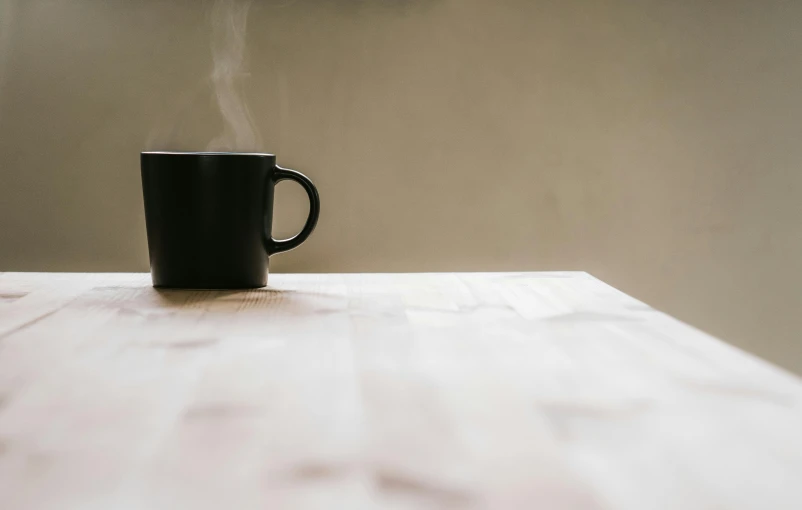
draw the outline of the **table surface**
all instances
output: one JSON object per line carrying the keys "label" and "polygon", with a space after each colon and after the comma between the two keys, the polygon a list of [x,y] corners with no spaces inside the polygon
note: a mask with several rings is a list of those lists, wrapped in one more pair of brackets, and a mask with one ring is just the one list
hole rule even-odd
{"label": "table surface", "polygon": [[802,385],[797,378],[655,310],[582,272],[567,273],[270,275],[270,288],[247,291],[167,291],[153,289],[147,274],[78,274],[0,273],[0,508],[10,509],[610,509],[801,509],[802,501]]}

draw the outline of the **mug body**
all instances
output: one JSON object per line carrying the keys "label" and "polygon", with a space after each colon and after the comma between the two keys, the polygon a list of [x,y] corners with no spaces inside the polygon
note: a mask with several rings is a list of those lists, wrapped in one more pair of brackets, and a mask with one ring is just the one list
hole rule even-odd
{"label": "mug body", "polygon": [[271,238],[273,188],[270,177],[276,166],[275,156],[269,154],[146,152],[141,154],[141,172],[151,273],[154,287],[206,289],[261,288],[267,284],[268,262],[265,241]]}

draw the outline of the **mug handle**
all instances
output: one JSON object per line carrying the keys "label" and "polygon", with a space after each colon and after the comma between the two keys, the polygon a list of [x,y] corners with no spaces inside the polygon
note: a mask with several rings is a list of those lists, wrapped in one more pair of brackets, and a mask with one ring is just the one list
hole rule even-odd
{"label": "mug handle", "polygon": [[288,239],[282,240],[278,240],[268,237],[265,241],[265,249],[269,255],[287,251],[295,248],[304,242],[314,230],[318,221],[320,209],[320,204],[318,191],[312,182],[303,174],[294,170],[283,168],[276,165],[275,169],[272,173],[271,181],[273,185],[285,180],[289,180],[297,182],[304,188],[308,196],[310,204],[308,217],[302,230],[296,235]]}

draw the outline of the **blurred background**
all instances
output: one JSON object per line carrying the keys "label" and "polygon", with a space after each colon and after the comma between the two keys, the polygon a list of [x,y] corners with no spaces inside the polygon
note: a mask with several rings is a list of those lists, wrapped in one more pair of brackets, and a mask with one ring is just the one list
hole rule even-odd
{"label": "blurred background", "polygon": [[[573,0],[257,0],[251,8],[247,34],[248,76],[243,91],[267,151],[277,153],[280,164],[305,172],[319,186],[323,207],[318,230],[302,248],[270,260],[276,272],[335,272],[584,270],[670,314],[797,373],[802,373],[802,143],[802,2],[791,0]],[[147,271],[148,265],[138,159],[155,131],[180,125],[172,150],[203,150],[220,131],[221,119],[208,85],[211,68],[209,2],[185,0],[0,0],[0,271]],[[290,183],[278,186],[277,232],[286,235],[298,230],[306,214],[306,195]]]}

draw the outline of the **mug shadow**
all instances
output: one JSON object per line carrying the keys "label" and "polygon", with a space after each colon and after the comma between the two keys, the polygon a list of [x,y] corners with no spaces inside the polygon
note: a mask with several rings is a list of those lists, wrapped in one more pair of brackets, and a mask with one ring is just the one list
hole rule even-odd
{"label": "mug shadow", "polygon": [[180,305],[191,299],[193,303],[216,301],[239,297],[264,295],[269,296],[279,296],[290,295],[299,291],[285,290],[268,287],[251,289],[223,289],[219,290],[205,289],[186,289],[164,288],[153,287],[153,290],[165,304]]}
{"label": "mug shadow", "polygon": [[336,313],[347,307],[347,297],[342,295],[303,291],[292,289],[282,289],[269,287],[249,289],[214,290],[153,288],[160,306],[175,310],[201,307],[234,313],[245,311],[261,310],[266,311],[280,309],[289,313],[316,315]]}

